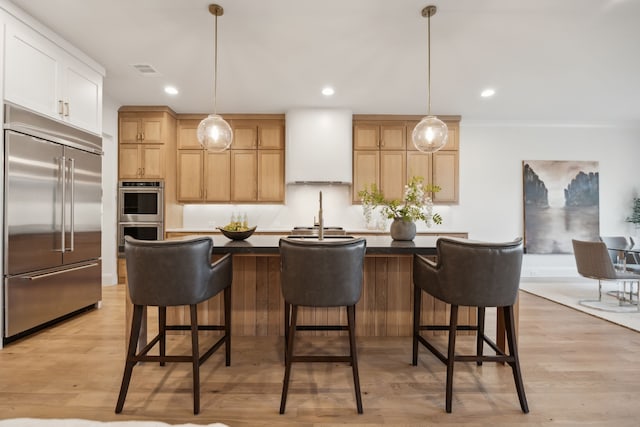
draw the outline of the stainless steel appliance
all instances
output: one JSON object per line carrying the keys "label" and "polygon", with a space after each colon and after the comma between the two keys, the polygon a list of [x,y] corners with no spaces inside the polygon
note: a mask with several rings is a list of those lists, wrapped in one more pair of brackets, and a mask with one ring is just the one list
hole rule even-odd
{"label": "stainless steel appliance", "polygon": [[3,339],[24,335],[32,329],[63,316],[98,303],[101,299],[101,206],[102,198],[101,175],[102,138],[6,103],[4,126],[4,326]]}
{"label": "stainless steel appliance", "polygon": [[120,181],[118,188],[118,209],[119,213],[118,236],[118,246],[120,254],[124,252],[124,236],[129,235],[140,240],[162,240],[164,236],[164,181]]}
{"label": "stainless steel appliance", "polygon": [[118,190],[119,222],[163,222],[163,207],[164,203],[163,196],[164,183],[161,181],[119,181]]}

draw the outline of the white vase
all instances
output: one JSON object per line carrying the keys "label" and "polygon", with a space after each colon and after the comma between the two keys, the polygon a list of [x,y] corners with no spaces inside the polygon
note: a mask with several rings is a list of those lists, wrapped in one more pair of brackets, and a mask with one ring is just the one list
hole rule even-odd
{"label": "white vase", "polygon": [[415,222],[411,221],[406,221],[400,218],[393,219],[390,229],[390,233],[391,237],[395,240],[399,240],[408,241],[413,240],[416,234],[416,226]]}

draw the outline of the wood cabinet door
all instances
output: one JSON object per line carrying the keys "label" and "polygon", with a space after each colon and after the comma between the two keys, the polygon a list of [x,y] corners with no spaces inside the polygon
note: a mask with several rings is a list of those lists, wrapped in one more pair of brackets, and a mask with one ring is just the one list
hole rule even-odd
{"label": "wood cabinet door", "polygon": [[231,199],[231,175],[230,150],[222,152],[208,152],[204,151],[204,200],[207,202],[229,202]]}
{"label": "wood cabinet door", "polygon": [[255,121],[249,120],[234,120],[231,125],[234,133],[233,138],[232,149],[257,149],[258,131],[258,125]]}
{"label": "wood cabinet door", "polygon": [[433,167],[432,178],[432,183],[441,187],[441,191],[434,194],[433,201],[437,203],[458,203],[458,177],[459,173],[458,169],[459,159],[458,151],[445,151],[441,150],[432,154],[433,157],[432,162]]}
{"label": "wood cabinet door", "polygon": [[180,202],[186,202],[201,201],[203,198],[203,155],[205,153],[201,150],[178,150],[177,157],[177,200]]}
{"label": "wood cabinet door", "polygon": [[404,186],[406,182],[406,155],[405,151],[380,151],[380,187],[386,199],[390,200],[395,199],[402,200],[404,193]]}
{"label": "wood cabinet door", "polygon": [[263,149],[284,149],[284,123],[280,121],[276,121],[276,123],[271,123],[274,121],[263,121],[258,128],[259,135],[258,140],[258,148]]}
{"label": "wood cabinet door", "polygon": [[120,145],[119,150],[119,179],[133,179],[141,177],[141,160],[140,158],[141,154],[139,148],[139,144],[133,144],[129,145]]}
{"label": "wood cabinet door", "polygon": [[380,162],[380,155],[379,151],[372,151],[359,150],[353,152],[353,189],[352,202],[361,202],[357,192],[362,191],[365,187],[369,188],[373,184],[379,186],[379,182],[380,170],[379,166]]}
{"label": "wood cabinet door", "polygon": [[379,148],[380,138],[380,133],[379,135],[380,128],[378,124],[370,123],[355,123],[353,129],[353,146],[354,150],[376,150]]}
{"label": "wood cabinet door", "polygon": [[448,125],[448,135],[447,142],[442,149],[446,151],[453,150],[459,150],[458,125],[454,126],[450,124],[446,124]]}
{"label": "wood cabinet door", "polygon": [[231,150],[231,202],[249,202],[257,200],[257,150]]}
{"label": "wood cabinet door", "polygon": [[164,144],[164,123],[165,117],[164,113],[156,114],[158,113],[141,113],[140,127],[141,137],[141,142],[147,144]]}
{"label": "wood cabinet door", "polygon": [[413,143],[412,134],[415,127],[419,122],[420,121],[410,121],[405,123],[405,129],[406,147],[407,151],[418,151],[414,144]]}
{"label": "wood cabinet door", "polygon": [[404,123],[400,125],[384,125],[380,126],[380,150],[404,150],[406,145],[405,140],[405,128]]}
{"label": "wood cabinet door", "polygon": [[150,145],[140,144],[141,158],[142,177],[147,178],[163,178],[165,173],[164,145]]}
{"label": "wood cabinet door", "polygon": [[423,178],[426,185],[432,182],[432,176],[431,172],[432,168],[432,158],[430,154],[424,153],[416,150],[416,151],[407,151],[407,183],[413,176],[419,176]]}
{"label": "wood cabinet door", "polygon": [[178,121],[177,132],[177,148],[180,149],[202,149],[202,148],[197,139],[197,128],[201,120],[182,119]]}
{"label": "wood cabinet door", "polygon": [[139,124],[140,120],[136,117],[123,117],[121,116],[119,120],[119,144],[135,144],[139,143],[140,132],[139,131]]}
{"label": "wood cabinet door", "polygon": [[284,152],[281,150],[258,150],[258,201],[280,202],[284,202]]}

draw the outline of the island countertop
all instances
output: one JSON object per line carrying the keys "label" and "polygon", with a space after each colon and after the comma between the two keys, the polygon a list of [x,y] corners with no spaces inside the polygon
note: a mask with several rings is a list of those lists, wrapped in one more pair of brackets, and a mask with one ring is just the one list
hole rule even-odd
{"label": "island countertop", "polygon": [[[367,242],[366,255],[411,255],[415,254],[426,255],[436,255],[436,242],[439,237],[435,236],[421,236],[417,235],[412,241],[400,241],[394,240],[388,235],[372,235],[360,236],[353,234],[349,235],[353,237],[361,237],[365,238]],[[253,235],[245,240],[235,241],[227,238],[221,235],[212,236],[206,235],[214,240],[213,254],[224,254],[229,253],[234,254],[271,255],[275,255],[279,254],[279,239],[291,236],[284,235]],[[325,241],[334,238],[343,236],[334,236],[330,237],[325,237]],[[194,237],[198,235],[194,234],[188,237]]]}

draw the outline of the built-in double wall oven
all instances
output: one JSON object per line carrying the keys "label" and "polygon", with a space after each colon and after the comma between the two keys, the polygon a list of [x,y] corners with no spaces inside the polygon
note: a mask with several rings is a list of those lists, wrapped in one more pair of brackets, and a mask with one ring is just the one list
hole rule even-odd
{"label": "built-in double wall oven", "polygon": [[164,233],[164,183],[160,181],[120,181],[118,188],[118,245],[120,253],[124,251],[124,237],[128,235],[140,240],[162,240]]}

